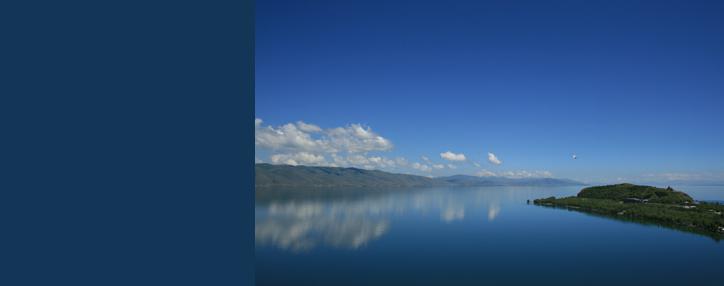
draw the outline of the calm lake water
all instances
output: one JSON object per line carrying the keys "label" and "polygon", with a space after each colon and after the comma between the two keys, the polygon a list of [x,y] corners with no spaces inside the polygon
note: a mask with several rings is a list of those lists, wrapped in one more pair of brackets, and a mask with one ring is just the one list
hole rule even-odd
{"label": "calm lake water", "polygon": [[[724,244],[709,237],[656,226],[627,222],[570,211],[532,205],[533,199],[551,196],[557,197],[575,195],[581,187],[481,187],[465,188],[426,189],[310,197],[267,196],[259,197],[256,203],[256,285],[530,285],[534,284],[579,285],[724,285]],[[724,200],[724,187],[698,187],[680,186],[674,188],[688,193],[697,200]]]}

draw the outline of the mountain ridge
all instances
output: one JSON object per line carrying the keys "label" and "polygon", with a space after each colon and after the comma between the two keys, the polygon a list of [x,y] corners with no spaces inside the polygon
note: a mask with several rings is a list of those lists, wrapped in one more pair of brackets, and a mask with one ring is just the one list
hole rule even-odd
{"label": "mountain ridge", "polygon": [[546,178],[513,178],[493,176],[487,177],[481,177],[466,175],[456,175],[430,178],[416,175],[393,173],[383,171],[362,169],[350,167],[328,167],[306,166],[276,165],[258,162],[255,166],[256,189],[279,188],[388,188],[411,187],[462,186],[469,187],[476,186],[565,186],[586,185],[570,179]]}

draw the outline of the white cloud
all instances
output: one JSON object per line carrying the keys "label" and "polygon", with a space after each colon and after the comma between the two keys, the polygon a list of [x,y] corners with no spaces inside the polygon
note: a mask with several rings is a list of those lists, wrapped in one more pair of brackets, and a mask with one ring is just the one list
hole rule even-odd
{"label": "white cloud", "polygon": [[[359,124],[353,124],[327,129],[307,122],[299,121],[278,126],[265,125],[261,118],[255,118],[255,146],[258,153],[255,162],[265,162],[260,159],[262,153],[266,162],[277,164],[325,166],[353,167],[408,173],[425,173],[429,174],[436,170],[457,169],[460,165],[455,163],[467,161],[465,154],[448,151],[440,153],[440,157],[449,162],[441,163],[436,163],[426,156],[421,156],[422,161],[413,163],[402,157],[388,158],[375,153],[392,150],[394,146],[391,141],[383,137],[367,126]],[[502,176],[514,178],[545,177],[551,177],[550,171],[509,171],[497,173],[486,170],[481,170],[474,174],[481,176]],[[488,153],[488,160],[493,164],[497,165],[502,164],[501,160],[493,153]],[[671,174],[665,174],[666,177],[672,178],[683,177]],[[479,168],[480,164],[474,161],[470,161],[475,167]]]}
{"label": "white cloud", "polygon": [[450,151],[446,151],[448,152],[440,153],[441,158],[451,161],[465,161],[466,159],[465,155],[462,153],[457,154]]}
{"label": "white cloud", "polygon": [[429,166],[425,164],[421,164],[417,162],[416,162],[411,165],[411,167],[414,169],[419,170],[425,172],[431,172],[432,170],[433,169]]}
{"label": "white cloud", "polygon": [[[359,166],[369,164],[369,159],[368,161],[367,157],[360,155],[351,155],[346,158],[346,163],[352,165],[357,165]],[[340,161],[343,162],[345,161]]]}
{"label": "white cloud", "polygon": [[324,130],[317,125],[305,123],[300,121],[295,124],[291,123],[276,127],[270,126],[262,126],[262,120],[258,118],[255,122],[255,146],[262,149],[272,150],[276,151],[281,150],[288,153],[292,152],[307,152],[319,154],[344,153],[361,153],[373,151],[387,151],[393,149],[393,144],[387,139],[379,135],[367,127],[355,123],[345,127],[340,127]]}
{"label": "white cloud", "polygon": [[520,171],[508,171],[499,173],[499,176],[502,176],[510,178],[539,178],[552,177],[552,173],[548,171],[530,171],[522,170]]}
{"label": "white cloud", "polygon": [[384,157],[378,156],[368,157],[358,154],[354,154],[344,157],[336,154],[332,154],[333,163],[337,166],[344,167],[358,167],[368,169],[389,169],[394,168],[398,166],[398,164],[408,164],[404,158],[389,159]]}
{"label": "white cloud", "polygon": [[493,164],[498,165],[500,165],[502,163],[496,156],[496,155],[490,152],[488,152],[488,161]]}
{"label": "white cloud", "polygon": [[397,161],[386,158],[377,156],[375,157],[371,157],[368,159],[372,165],[376,166],[380,168],[393,168],[396,166],[396,162]]}
{"label": "white cloud", "polygon": [[271,156],[272,163],[276,164],[299,165],[326,165],[327,163],[324,157],[325,156],[317,155],[305,152],[301,152],[293,154],[275,154]]}
{"label": "white cloud", "polygon": [[505,171],[496,173],[485,169],[483,169],[475,173],[476,176],[485,177],[490,177],[494,176],[512,178],[543,178],[552,177],[553,175],[550,171],[529,171],[525,170],[509,171]]}
{"label": "white cloud", "polygon": [[265,162],[257,157],[255,157],[255,163],[263,163]]}
{"label": "white cloud", "polygon": [[331,129],[326,132],[327,139],[331,148],[329,152],[344,152],[357,153],[373,151],[387,151],[392,149],[393,145],[390,141],[375,133],[368,127],[364,127],[358,124],[353,124],[346,127],[339,127]]}
{"label": "white cloud", "polygon": [[297,124],[298,128],[303,131],[306,132],[312,133],[321,132],[322,130],[319,126],[312,124],[308,124],[301,121],[298,121]]}
{"label": "white cloud", "polygon": [[401,157],[397,157],[396,159],[395,157],[395,162],[397,165],[398,166],[404,167],[408,166],[409,163],[408,162],[405,158]]}
{"label": "white cloud", "polygon": [[282,150],[296,152],[302,151],[317,152],[325,149],[328,144],[321,140],[315,139],[308,133],[301,130],[294,124],[288,124],[275,128],[271,126],[262,127],[261,124],[256,126],[255,133],[255,145],[263,149],[278,150]]}
{"label": "white cloud", "polygon": [[483,177],[497,176],[496,174],[490,171],[484,169],[479,171],[474,175],[478,176]]}

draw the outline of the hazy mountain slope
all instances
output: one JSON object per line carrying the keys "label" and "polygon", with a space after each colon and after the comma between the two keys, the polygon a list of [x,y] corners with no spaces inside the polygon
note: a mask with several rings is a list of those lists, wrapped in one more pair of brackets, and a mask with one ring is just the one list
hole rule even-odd
{"label": "hazy mountain slope", "polygon": [[482,177],[463,175],[454,175],[456,176],[440,177],[436,179],[441,180],[457,186],[568,186],[585,185],[582,183],[567,179],[545,178],[522,178],[492,177]]}
{"label": "hazy mountain slope", "polygon": [[374,170],[367,170],[355,168],[320,167],[279,165],[260,164],[256,164],[256,188],[273,187],[324,187],[377,188],[406,187],[421,187],[445,185],[445,183],[434,179],[420,176],[390,173]]}
{"label": "hazy mountain slope", "polygon": [[554,186],[581,185],[581,183],[570,180],[549,178],[535,178],[515,179],[503,177],[480,177],[460,175],[436,178],[402,174],[397,174],[374,170],[367,170],[355,168],[322,167],[256,164],[256,188],[387,188],[410,187],[455,186]]}

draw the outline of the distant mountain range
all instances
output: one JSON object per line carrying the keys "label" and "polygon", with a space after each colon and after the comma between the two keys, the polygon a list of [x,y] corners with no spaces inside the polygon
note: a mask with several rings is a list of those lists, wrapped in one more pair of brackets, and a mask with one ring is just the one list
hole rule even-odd
{"label": "distant mountain range", "polygon": [[643,181],[642,184],[652,185],[671,186],[724,186],[724,181],[718,180],[668,180],[664,181]]}
{"label": "distant mountain range", "polygon": [[496,177],[482,177],[463,175],[459,175],[444,177],[430,178],[422,176],[390,173],[376,170],[370,170],[354,168],[323,167],[262,164],[255,164],[256,189],[279,188],[389,188],[416,187],[455,186],[565,186],[585,185],[583,183],[567,179],[545,178],[518,178]]}
{"label": "distant mountain range", "polygon": [[583,183],[568,179],[548,178],[545,177],[541,178],[514,178],[490,176],[483,177],[464,175],[456,175],[452,176],[434,178],[437,180],[446,182],[451,185],[456,186],[569,186],[586,185]]}

